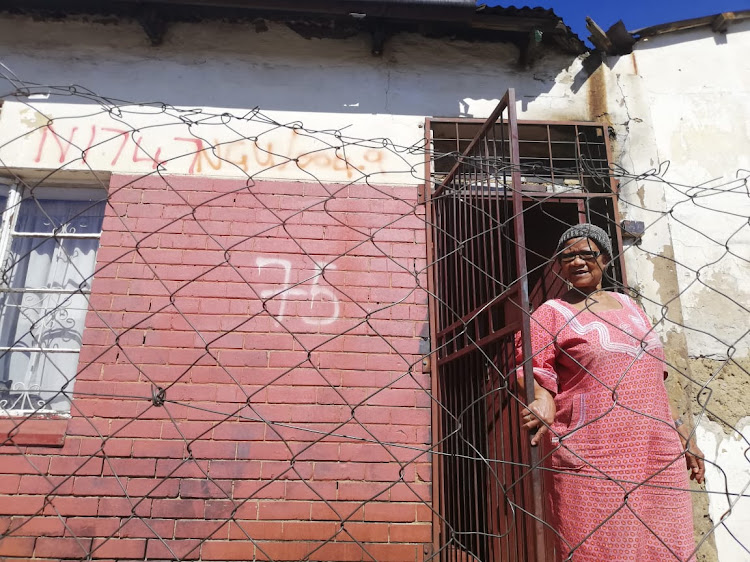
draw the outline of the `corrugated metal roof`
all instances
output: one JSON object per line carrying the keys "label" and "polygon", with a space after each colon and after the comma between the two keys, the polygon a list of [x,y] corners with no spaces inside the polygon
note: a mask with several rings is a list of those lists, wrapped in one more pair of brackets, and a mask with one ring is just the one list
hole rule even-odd
{"label": "corrugated metal roof", "polygon": [[173,21],[197,21],[213,19],[254,21],[260,19],[283,22],[305,36],[342,38],[363,31],[372,31],[375,25],[381,32],[384,26],[390,34],[402,32],[420,33],[432,37],[450,37],[473,41],[512,42],[525,49],[534,36],[541,45],[571,53],[583,53],[587,48],[552,10],[538,7],[509,7],[478,5],[472,0],[120,0],[116,2],[103,2],[99,0],[4,0],[0,6],[1,11],[30,14],[38,18],[64,18],[71,15],[91,14],[133,18],[141,22],[154,43],[158,43],[166,25]]}
{"label": "corrugated metal roof", "polygon": [[560,19],[555,13],[553,9],[549,9],[541,7],[533,7],[527,6],[517,7],[513,5],[505,7],[501,6],[488,6],[485,4],[477,5],[477,12],[489,15],[505,15],[517,17],[547,17]]}
{"label": "corrugated metal roof", "polygon": [[543,42],[549,45],[554,45],[565,52],[579,54],[588,50],[584,42],[563,21],[552,9],[541,7],[522,6],[518,7],[514,5],[506,6],[489,6],[482,4],[477,6],[475,19],[474,23],[475,27],[485,27],[487,22],[494,20],[503,19],[507,21],[512,25],[512,20],[524,21],[527,28],[531,26],[543,32]]}

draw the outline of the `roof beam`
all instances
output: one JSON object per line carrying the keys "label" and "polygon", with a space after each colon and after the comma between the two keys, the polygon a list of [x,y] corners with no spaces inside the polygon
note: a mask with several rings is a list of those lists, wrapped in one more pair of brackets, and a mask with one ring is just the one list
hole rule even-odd
{"label": "roof beam", "polygon": [[476,15],[471,22],[472,28],[499,31],[522,32],[532,32],[535,30],[540,30],[546,32],[565,31],[565,27],[561,20],[555,20],[548,17],[521,17],[507,16],[485,15]]}
{"label": "roof beam", "polygon": [[252,11],[291,12],[303,14],[337,15],[364,14],[369,17],[437,21],[469,21],[475,10],[474,2],[470,0],[407,0],[403,1],[389,0],[118,0],[122,4],[150,4],[168,6],[197,6],[211,8],[228,8]]}
{"label": "roof beam", "polygon": [[586,26],[591,34],[589,39],[593,45],[601,51],[609,54],[613,49],[612,43],[608,37],[606,32],[590,17],[586,16]]}
{"label": "roof beam", "polygon": [[735,20],[737,18],[733,12],[725,12],[715,16],[711,23],[712,31],[719,33],[726,33],[728,29],[729,23]]}
{"label": "roof beam", "polygon": [[667,33],[709,26],[716,32],[723,33],[727,31],[730,23],[742,21],[750,18],[750,10],[745,10],[741,11],[728,12],[696,18],[683,20],[651,26],[630,31],[631,35],[641,38],[654,36]]}

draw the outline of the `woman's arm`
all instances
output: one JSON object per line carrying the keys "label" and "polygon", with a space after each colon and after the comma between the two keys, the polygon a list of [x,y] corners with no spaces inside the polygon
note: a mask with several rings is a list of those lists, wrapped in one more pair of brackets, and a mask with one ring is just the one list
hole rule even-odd
{"label": "woman's arm", "polygon": [[[530,325],[532,354],[530,359],[534,375],[534,398],[521,412],[523,427],[529,431],[535,431],[532,436],[531,441],[532,446],[538,445],[554,420],[556,409],[554,397],[558,385],[556,369],[555,335],[557,331],[555,313],[551,307],[543,305],[532,314]],[[516,336],[516,352],[515,356],[517,368],[516,375],[517,388],[520,390],[519,394],[525,402],[525,383],[522,364],[526,361],[523,355],[521,337],[519,332]]]}
{"label": "woman's arm", "polygon": [[[690,479],[695,480],[698,484],[703,483],[705,474],[705,469],[704,456],[697,444],[694,432],[691,426],[684,423],[679,414],[674,403],[670,400],[670,408],[675,429],[679,435],[685,458],[687,468],[690,473]],[[642,319],[646,322],[647,326],[651,326],[650,320],[641,307],[636,302],[636,307]],[[664,375],[664,381],[666,384],[668,373],[665,366]],[[631,298],[630,300],[635,303]]]}
{"label": "woman's arm", "polygon": [[704,482],[705,472],[704,456],[696,441],[694,430],[688,424],[684,423],[682,419],[677,413],[674,404],[670,404],[675,427],[678,434],[684,451],[687,468],[690,473],[690,479],[695,481],[700,484]]}

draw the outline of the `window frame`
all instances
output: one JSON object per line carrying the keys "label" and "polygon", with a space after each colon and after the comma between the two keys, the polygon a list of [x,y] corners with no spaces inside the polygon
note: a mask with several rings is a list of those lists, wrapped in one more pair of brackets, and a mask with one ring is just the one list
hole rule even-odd
{"label": "window frame", "polygon": [[[581,154],[584,150],[579,133],[583,130],[593,131],[598,128],[602,132],[601,139],[598,144],[604,152],[597,160],[611,164],[612,156],[609,135],[610,126],[606,123],[599,121],[561,120],[518,120],[519,145],[534,143],[546,144],[543,156],[539,159],[548,161],[552,166],[551,177],[539,177],[543,182],[534,182],[522,177],[525,192],[530,193],[543,191],[542,184],[556,184],[555,171],[555,164],[570,158],[553,155],[555,144],[574,144],[576,154]],[[472,139],[460,136],[459,127],[466,126],[480,128],[487,119],[456,117],[433,117],[425,120],[426,145],[430,154],[434,149],[434,143],[447,142],[455,143],[456,158]],[[570,196],[610,195],[617,192],[618,182],[614,177],[610,177],[609,189],[597,192],[586,191],[584,178],[589,176],[578,167],[576,175],[580,180],[579,187],[582,192]],[[446,177],[447,171],[436,170],[433,162],[427,164],[427,171],[433,187],[437,185],[435,179]],[[569,128],[575,134],[568,140],[553,140],[555,128]],[[456,134],[449,137],[436,137],[435,127],[455,127]],[[547,132],[543,139],[534,139],[525,132],[545,127]],[[520,159],[529,158],[522,153]],[[475,131],[469,133],[472,137]],[[565,193],[559,195],[565,197]]]}
{"label": "window frame", "polygon": [[[105,201],[108,193],[104,186],[83,185],[79,182],[30,188],[22,182],[0,178],[0,194],[6,197],[5,203],[0,210],[2,214],[0,225],[0,262],[3,272],[0,282],[0,294],[39,294],[82,295],[86,303],[81,326],[81,337],[85,329],[85,319],[90,303],[91,288],[96,266],[96,258],[102,233],[102,228],[90,233],[67,232],[59,228],[49,232],[19,232],[17,228],[23,201],[35,196],[40,196],[46,199],[95,202],[99,193]],[[26,286],[19,288],[10,288],[10,274],[14,264],[9,263],[14,240],[23,238],[62,240],[79,239],[96,240],[92,266],[85,287],[69,288],[31,288]],[[0,408],[0,436],[7,435],[4,441],[19,445],[63,446],[66,421],[71,417],[69,408],[55,408],[45,403],[42,407],[34,406],[31,398],[38,389],[33,383],[27,388],[27,380],[15,381],[11,372],[1,372],[2,381],[10,380],[7,404]],[[61,348],[41,346],[32,348],[12,344],[0,346],[0,355],[19,350],[49,354],[80,354],[81,345]],[[68,406],[72,401],[73,387],[78,367],[78,360],[74,372],[59,371],[66,380],[64,393],[68,398]],[[59,310],[64,304],[50,310]],[[61,251],[56,247],[54,255]]]}

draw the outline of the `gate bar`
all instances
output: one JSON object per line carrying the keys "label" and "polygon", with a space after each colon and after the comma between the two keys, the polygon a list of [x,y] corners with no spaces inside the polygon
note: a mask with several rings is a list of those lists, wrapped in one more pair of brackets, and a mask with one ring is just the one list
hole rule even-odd
{"label": "gate bar", "polygon": [[[532,353],[530,330],[530,314],[526,246],[524,225],[521,219],[523,212],[523,199],[521,191],[521,175],[516,107],[515,90],[510,88],[503,99],[507,101],[510,142],[512,196],[516,249],[516,256],[521,312],[521,320],[522,350],[524,359],[523,370],[526,404],[530,404],[534,399],[534,379],[531,359]],[[546,560],[545,529],[542,523],[544,510],[542,474],[538,469],[541,457],[540,446],[530,447],[531,467],[530,473],[532,484],[533,510],[536,520],[533,525],[535,537],[535,559],[540,562]]]}
{"label": "gate bar", "polygon": [[[485,136],[489,129],[495,127],[505,108],[510,106],[509,99],[514,89],[509,89],[505,94],[490,116],[489,116],[480,130],[475,136],[465,150],[458,158],[456,163],[442,182],[436,189],[433,197],[439,197],[447,185],[451,183],[459,169],[463,164],[465,156],[470,154],[474,148]],[[514,127],[516,142],[516,148],[515,153],[518,158],[517,144],[518,142],[517,127],[517,121],[514,121]],[[520,168],[518,178],[520,187]],[[517,163],[520,167],[520,158]]]}

